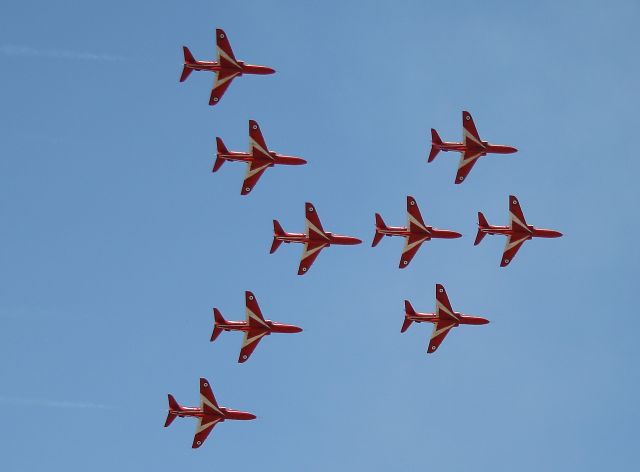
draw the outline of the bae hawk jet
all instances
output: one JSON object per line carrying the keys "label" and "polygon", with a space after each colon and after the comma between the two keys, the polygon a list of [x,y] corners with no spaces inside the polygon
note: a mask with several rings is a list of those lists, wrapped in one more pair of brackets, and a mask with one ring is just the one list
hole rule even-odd
{"label": "bae hawk jet", "polygon": [[280,224],[277,220],[273,220],[274,228],[274,235],[270,253],[273,254],[282,243],[299,243],[304,244],[304,249],[298,271],[298,275],[305,275],[319,254],[321,250],[332,245],[354,245],[359,244],[363,241],[355,237],[339,235],[324,231],[319,218],[313,205],[307,202],[305,205],[306,219],[305,221],[306,229],[305,233],[289,233],[285,232]]}
{"label": "bae hawk jet", "polygon": [[435,129],[431,128],[432,142],[431,150],[428,158],[428,162],[432,162],[440,151],[451,151],[460,152],[461,156],[455,181],[455,185],[463,182],[479,158],[490,153],[499,154],[508,154],[517,152],[516,148],[511,146],[491,144],[486,141],[481,140],[472,118],[469,112],[463,110],[462,114],[463,128],[463,143],[451,142],[443,142]]}
{"label": "bae hawk jet", "polygon": [[372,247],[376,246],[384,236],[400,236],[405,238],[406,242],[400,259],[399,268],[406,268],[417,252],[423,242],[428,241],[434,238],[452,239],[461,237],[461,234],[453,231],[437,229],[427,225],[424,222],[416,201],[412,196],[407,196],[407,214],[408,220],[407,227],[395,227],[387,226],[379,213],[375,213],[376,227]]}
{"label": "bae hawk jet", "polygon": [[226,408],[218,405],[211,389],[209,382],[204,378],[200,378],[200,407],[187,407],[179,405],[175,399],[170,393],[168,396],[169,408],[164,427],[168,427],[173,422],[176,417],[193,417],[197,418],[196,432],[193,441],[192,448],[199,448],[204,442],[216,424],[228,420],[252,420],[257,417],[250,413]]}
{"label": "bae hawk jet", "polygon": [[238,161],[247,163],[247,170],[241,191],[241,195],[246,195],[251,192],[266,169],[275,165],[302,165],[307,163],[307,161],[299,157],[294,156],[282,155],[269,150],[264,139],[257,121],[249,120],[249,152],[230,152],[226,147],[221,138],[216,137],[217,147],[217,156],[212,170],[215,174],[226,161]]}
{"label": "bae hawk jet", "polygon": [[197,61],[193,56],[187,47],[183,46],[184,60],[183,70],[180,78],[180,82],[184,82],[193,70],[202,71],[208,71],[217,73],[209,101],[209,105],[214,105],[218,103],[235,77],[236,78],[245,74],[264,75],[276,73],[274,69],[264,66],[246,64],[245,62],[237,60],[235,57],[226,34],[222,29],[216,29],[217,61]]}
{"label": "bae hawk jet", "polygon": [[490,323],[487,319],[481,317],[466,315],[453,311],[445,290],[441,284],[436,284],[436,313],[420,313],[415,311],[409,301],[405,299],[405,318],[401,330],[403,334],[413,322],[429,322],[434,324],[434,328],[430,340],[427,353],[431,353],[435,352],[451,329],[462,324],[475,325],[480,325]]}
{"label": "bae hawk jet", "polygon": [[511,262],[524,242],[535,237],[546,238],[555,238],[563,236],[561,232],[549,229],[536,228],[532,225],[528,225],[526,221],[518,200],[515,196],[509,195],[509,226],[493,226],[489,224],[482,213],[478,211],[478,230],[474,245],[478,245],[487,233],[493,235],[498,234],[507,236],[507,239],[500,266],[505,267]]}
{"label": "bae hawk jet", "polygon": [[212,343],[223,331],[244,331],[244,337],[238,362],[243,363],[249,358],[262,338],[273,333],[297,333],[303,331],[299,327],[292,325],[275,322],[264,319],[257,301],[253,293],[249,291],[245,291],[246,313],[246,321],[226,321],[218,309],[214,307],[214,329],[211,338]]}

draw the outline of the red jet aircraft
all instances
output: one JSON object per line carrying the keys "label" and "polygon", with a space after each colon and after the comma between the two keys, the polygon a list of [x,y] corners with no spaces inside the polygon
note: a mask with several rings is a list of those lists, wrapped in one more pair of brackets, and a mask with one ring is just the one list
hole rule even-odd
{"label": "red jet aircraft", "polygon": [[441,284],[436,284],[436,313],[420,313],[415,311],[409,301],[405,299],[405,318],[400,332],[405,332],[413,322],[427,322],[434,323],[434,327],[428,348],[427,353],[434,353],[451,329],[461,324],[480,325],[490,323],[487,319],[481,317],[466,315],[453,311],[445,290]]}
{"label": "red jet aircraft", "polygon": [[307,161],[299,157],[278,154],[268,150],[259,126],[255,120],[249,120],[249,142],[250,148],[248,153],[240,152],[230,152],[226,147],[221,138],[216,137],[217,147],[217,155],[212,172],[217,172],[225,161],[235,161],[246,162],[248,166],[240,195],[247,195],[254,187],[266,169],[275,165],[302,165],[307,163]]}
{"label": "red jet aircraft", "polygon": [[470,172],[477,160],[477,159],[490,153],[501,154],[508,154],[517,152],[516,148],[510,146],[490,144],[486,141],[482,141],[475,126],[472,118],[469,112],[463,110],[462,114],[463,120],[463,143],[449,142],[443,142],[435,129],[431,128],[432,142],[431,150],[428,158],[428,162],[432,162],[440,151],[454,151],[462,153],[455,181],[456,185],[462,183]]}
{"label": "red jet aircraft", "polygon": [[184,82],[193,70],[217,72],[210,98],[209,105],[213,105],[217,104],[231,83],[233,79],[244,74],[252,74],[263,75],[276,73],[274,69],[263,66],[246,64],[242,61],[236,60],[225,32],[221,29],[216,29],[216,37],[218,61],[197,61],[193,56],[187,47],[183,46],[184,58],[184,64],[180,82]]}
{"label": "red jet aircraft", "polygon": [[511,262],[524,242],[535,237],[548,238],[554,238],[561,237],[562,233],[554,230],[537,228],[527,224],[518,200],[515,196],[509,195],[509,213],[510,221],[509,226],[491,226],[481,212],[478,212],[478,230],[474,245],[478,245],[482,240],[486,234],[499,234],[507,236],[507,240],[500,266],[505,267]]}
{"label": "red jet aircraft", "polygon": [[204,442],[211,431],[217,423],[227,420],[252,420],[257,417],[250,413],[226,408],[218,405],[212,391],[208,381],[204,378],[200,378],[200,407],[185,407],[178,404],[174,397],[170,394],[168,395],[169,407],[168,415],[164,426],[167,427],[173,422],[176,417],[197,417],[198,421],[194,438],[192,448],[199,448]]}
{"label": "red jet aircraft", "polygon": [[436,238],[452,239],[461,237],[461,234],[450,230],[442,230],[434,228],[425,224],[422,217],[416,201],[412,196],[407,196],[407,212],[408,220],[407,227],[390,227],[385,224],[380,214],[375,213],[376,227],[372,247],[374,247],[381,241],[384,236],[400,236],[406,238],[406,243],[401,256],[399,268],[407,267],[410,262],[417,252],[423,242]]}
{"label": "red jet aircraft", "polygon": [[313,205],[307,202],[305,205],[306,217],[306,231],[304,234],[298,233],[289,233],[285,232],[277,220],[273,220],[274,228],[274,237],[270,252],[272,255],[283,242],[288,243],[301,243],[305,245],[298,271],[298,275],[302,275],[307,272],[323,248],[333,245],[354,245],[359,244],[363,241],[355,237],[339,235],[324,231],[319,218]]}
{"label": "red jet aircraft", "polygon": [[272,333],[297,333],[303,330],[296,326],[265,320],[256,299],[252,292],[246,290],[245,294],[246,308],[246,321],[226,321],[218,309],[214,307],[214,315],[215,323],[213,332],[211,338],[212,343],[223,331],[244,331],[244,337],[238,362],[243,363],[249,358],[263,337]]}

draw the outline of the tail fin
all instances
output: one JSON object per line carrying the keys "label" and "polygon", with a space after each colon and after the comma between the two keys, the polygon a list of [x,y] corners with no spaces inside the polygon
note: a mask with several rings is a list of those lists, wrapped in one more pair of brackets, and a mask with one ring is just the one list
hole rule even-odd
{"label": "tail fin", "polygon": [[411,304],[408,300],[405,300],[405,318],[401,329],[401,333],[405,332],[413,322],[409,317],[408,319],[409,315],[413,315],[415,314],[415,310],[413,308]]}
{"label": "tail fin", "polygon": [[478,245],[482,240],[486,234],[486,233],[481,230],[489,227],[489,225],[486,219],[482,213],[483,212],[478,212],[478,230],[474,244],[474,245]]}
{"label": "tail fin", "polygon": [[219,326],[220,324],[224,324],[226,321],[223,317],[220,312],[217,308],[214,308],[214,327],[212,335],[210,341],[213,342],[220,335],[223,330]]}
{"label": "tail fin", "polygon": [[432,144],[430,152],[428,159],[428,162],[432,162],[438,154],[440,151],[439,145],[443,143],[436,130],[432,128],[431,131],[432,140]]}
{"label": "tail fin", "polygon": [[164,427],[168,427],[174,420],[177,416],[178,415],[172,411],[177,411],[181,410],[179,405],[175,399],[170,393],[168,396],[169,410],[164,426]]}
{"label": "tail fin", "polygon": [[380,214],[376,213],[375,216],[375,222],[376,230],[372,244],[372,247],[375,247],[381,240],[384,236],[384,234],[380,233],[378,229],[382,229],[386,228],[386,225],[382,218]]}
{"label": "tail fin", "polygon": [[229,152],[221,138],[217,137],[216,136],[217,151],[217,155],[212,172],[218,171],[225,161],[224,159],[220,157],[220,154],[228,154]]}
{"label": "tail fin", "polygon": [[180,82],[184,82],[186,80],[193,70],[193,69],[187,67],[186,64],[193,64],[197,62],[187,47],[183,46],[184,61],[185,65],[180,78]]}
{"label": "tail fin", "polygon": [[270,251],[270,254],[273,254],[278,248],[282,243],[283,241],[276,238],[276,236],[281,236],[285,235],[285,233],[282,227],[278,221],[277,220],[273,220],[274,232],[274,236],[272,244]]}

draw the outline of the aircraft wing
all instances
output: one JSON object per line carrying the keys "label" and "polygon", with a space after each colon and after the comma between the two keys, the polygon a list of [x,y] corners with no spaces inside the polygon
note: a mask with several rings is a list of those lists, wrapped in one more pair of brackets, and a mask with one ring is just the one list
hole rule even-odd
{"label": "aircraft wing", "polygon": [[255,158],[259,158],[266,159],[273,161],[274,159],[269,152],[266,144],[258,124],[255,120],[249,120],[249,138],[250,150],[252,154]]}
{"label": "aircraft wing", "polygon": [[423,242],[429,239],[429,235],[413,235],[413,234],[406,238],[406,243],[402,253],[399,268],[407,267],[410,262],[417,252]]}
{"label": "aircraft wing", "polygon": [[264,329],[269,327],[262,314],[259,306],[255,297],[253,293],[249,291],[245,291],[246,317],[246,321],[250,327],[260,328]]}
{"label": "aircraft wing", "polygon": [[413,197],[407,195],[407,209],[408,227],[409,231],[424,232],[429,232],[426,225],[423,220],[422,216],[416,201]]}
{"label": "aircraft wing", "polygon": [[248,359],[259,343],[259,342],[265,335],[269,334],[269,330],[264,328],[251,328],[244,333],[244,337],[238,361],[240,363],[244,363]]}
{"label": "aircraft wing", "polygon": [[523,232],[529,234],[531,233],[524,216],[518,200],[515,196],[511,195],[509,197],[509,210],[510,226],[514,231]]}
{"label": "aircraft wing", "polygon": [[205,378],[200,378],[200,407],[205,413],[209,413],[213,415],[217,414],[223,416],[219,406],[214,396],[209,383]]}
{"label": "aircraft wing", "polygon": [[529,233],[523,234],[512,234],[508,236],[507,240],[503,254],[500,266],[503,267],[507,266],[513,259],[518,251],[525,241],[529,239]]}
{"label": "aircraft wing", "polygon": [[484,148],[484,146],[474,123],[473,119],[468,111],[462,111],[463,131],[463,144],[467,147],[475,148],[474,147]]}
{"label": "aircraft wing", "polygon": [[450,304],[445,288],[440,284],[436,284],[436,314],[440,320],[446,320],[455,322],[459,322],[459,317],[453,310]]}
{"label": "aircraft wing", "polygon": [[[313,239],[328,240],[326,233],[323,228],[318,215],[313,204],[307,202],[305,205],[305,215],[306,219],[305,224],[306,230],[306,234]],[[307,252],[305,249],[305,253]]]}
{"label": "aircraft wing", "polygon": [[214,396],[209,383],[205,378],[200,378],[200,407],[204,414],[199,420],[196,427],[196,432],[192,446],[193,448],[197,448],[201,446],[213,428],[224,416]]}
{"label": "aircraft wing", "polygon": [[214,105],[218,103],[224,94],[234,78],[240,75],[240,71],[231,70],[227,69],[223,69],[217,72],[212,91],[210,97],[209,105]]}
{"label": "aircraft wing", "polygon": [[432,333],[427,353],[432,353],[436,351],[444,339],[451,329],[456,326],[455,322],[448,320],[440,320],[435,324],[434,329]]}
{"label": "aircraft wing", "polygon": [[305,244],[304,249],[298,271],[298,275],[302,275],[306,273],[309,269],[319,254],[321,250],[329,245],[328,243],[321,241],[310,241]]}
{"label": "aircraft wing", "polygon": [[222,420],[222,417],[212,417],[205,416],[198,418],[198,422],[196,425],[196,431],[193,442],[192,448],[199,448],[203,444],[210,433],[213,429],[216,424]]}
{"label": "aircraft wing", "polygon": [[267,168],[272,165],[271,161],[266,161],[263,159],[254,159],[248,163],[247,171],[243,182],[243,186],[241,191],[241,195],[246,195],[250,193],[257,183],[260,178]]}
{"label": "aircraft wing", "polygon": [[479,158],[483,155],[484,151],[482,150],[471,149],[467,148],[461,155],[461,158],[459,164],[458,169],[455,180],[456,184],[462,183],[471,171],[477,160]]}
{"label": "aircraft wing", "polygon": [[218,57],[218,61],[223,68],[235,68],[240,70],[241,67],[235,57],[226,34],[222,29],[216,29],[216,41]]}

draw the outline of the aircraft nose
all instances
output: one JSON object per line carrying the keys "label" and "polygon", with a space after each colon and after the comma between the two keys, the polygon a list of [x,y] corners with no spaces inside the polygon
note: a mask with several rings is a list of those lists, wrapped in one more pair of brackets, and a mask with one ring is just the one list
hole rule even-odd
{"label": "aircraft nose", "polygon": [[272,74],[276,72],[276,70],[272,68],[268,67],[263,68],[265,69],[265,73],[268,74]]}
{"label": "aircraft nose", "polygon": [[514,153],[518,151],[518,149],[514,147],[508,146],[507,147],[507,152],[510,153]]}

